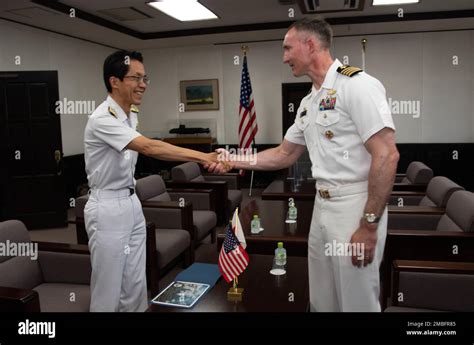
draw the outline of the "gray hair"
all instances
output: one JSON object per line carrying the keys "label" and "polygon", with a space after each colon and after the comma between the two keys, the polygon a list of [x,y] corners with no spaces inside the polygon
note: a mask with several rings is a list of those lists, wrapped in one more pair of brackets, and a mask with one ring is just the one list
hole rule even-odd
{"label": "gray hair", "polygon": [[288,30],[293,28],[299,32],[306,32],[315,35],[319,40],[323,49],[330,49],[332,42],[332,37],[333,35],[331,26],[321,17],[316,17],[314,18],[304,18],[294,23],[290,26]]}

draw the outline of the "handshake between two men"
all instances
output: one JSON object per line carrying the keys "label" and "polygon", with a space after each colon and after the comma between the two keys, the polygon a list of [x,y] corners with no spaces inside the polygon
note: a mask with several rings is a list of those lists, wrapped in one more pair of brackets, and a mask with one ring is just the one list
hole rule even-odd
{"label": "handshake between two men", "polygon": [[230,149],[228,150],[221,148],[210,154],[213,158],[202,163],[205,169],[212,173],[223,174],[228,172],[233,169],[254,170],[262,170],[266,171],[277,170],[287,168],[293,165],[305,150],[306,146],[293,143],[284,139],[279,146],[262,151],[257,154],[256,149]]}
{"label": "handshake between two men", "polygon": [[202,165],[211,173],[224,174],[228,172],[233,169],[255,169],[257,162],[257,154],[254,150],[250,149],[238,149],[237,153],[231,152],[225,149],[221,148],[212,153],[214,159],[210,162],[206,162]]}

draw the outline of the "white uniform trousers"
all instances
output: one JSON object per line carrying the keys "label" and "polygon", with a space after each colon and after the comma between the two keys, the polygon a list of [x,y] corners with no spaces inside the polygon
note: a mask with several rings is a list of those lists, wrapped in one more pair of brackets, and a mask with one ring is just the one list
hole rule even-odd
{"label": "white uniform trousers", "polygon": [[327,312],[379,312],[381,309],[379,301],[380,288],[379,269],[382,260],[387,230],[387,208],[385,209],[377,230],[377,243],[373,262],[366,266],[357,267],[353,265],[351,256],[345,255],[338,255],[334,252],[328,253],[327,248],[335,243],[348,244],[354,232],[358,229],[367,199],[367,182],[363,182],[334,188],[328,188],[330,198],[323,198],[318,192],[316,196],[308,243],[308,261],[310,292],[310,311]]}
{"label": "white uniform trousers", "polygon": [[91,254],[92,269],[91,286],[91,299],[90,312],[144,312],[147,308],[146,261],[146,224],[139,199],[136,194],[130,195],[129,189],[119,191],[99,190],[93,190],[85,207],[84,214],[86,228],[89,239],[89,246]]}

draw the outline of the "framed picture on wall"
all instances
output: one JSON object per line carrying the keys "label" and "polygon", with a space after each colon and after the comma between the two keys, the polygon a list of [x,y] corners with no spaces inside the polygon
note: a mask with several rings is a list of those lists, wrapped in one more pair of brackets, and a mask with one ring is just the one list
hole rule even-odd
{"label": "framed picture on wall", "polygon": [[184,105],[185,111],[215,110],[219,110],[219,98],[218,79],[207,79],[205,80],[192,80],[180,81],[180,93],[181,101]]}

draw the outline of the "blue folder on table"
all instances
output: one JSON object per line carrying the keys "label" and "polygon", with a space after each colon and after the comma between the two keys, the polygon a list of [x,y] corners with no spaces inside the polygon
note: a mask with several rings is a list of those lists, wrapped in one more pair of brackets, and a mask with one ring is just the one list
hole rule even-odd
{"label": "blue folder on table", "polygon": [[217,264],[195,263],[189,267],[185,270],[180,273],[176,276],[175,281],[194,282],[194,283],[209,284],[211,288],[214,286],[221,276],[219,269]]}

